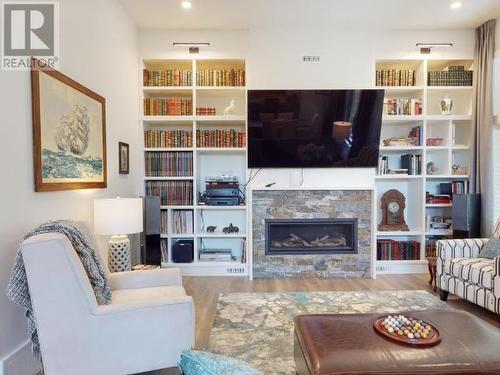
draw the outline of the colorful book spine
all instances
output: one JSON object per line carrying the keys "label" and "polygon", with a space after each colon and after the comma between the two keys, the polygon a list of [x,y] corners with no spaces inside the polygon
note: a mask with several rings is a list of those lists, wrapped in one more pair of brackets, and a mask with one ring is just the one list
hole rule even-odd
{"label": "colorful book spine", "polygon": [[376,69],[376,86],[416,86],[415,71],[411,69],[402,70],[400,69]]}
{"label": "colorful book spine", "polygon": [[215,116],[216,114],[216,108],[212,106],[208,107],[197,107],[196,110],[196,115],[199,116]]}
{"label": "colorful book spine", "polygon": [[388,116],[395,115],[422,115],[422,99],[409,98],[405,97],[403,98],[384,98],[383,113]]}
{"label": "colorful book spine", "polygon": [[177,116],[192,115],[192,99],[169,97],[171,98],[144,98],[144,115],[149,116]]}
{"label": "colorful book spine", "polygon": [[184,130],[145,130],[144,133],[144,146],[147,148],[162,148],[185,147],[192,147],[193,143],[193,132]]}
{"label": "colorful book spine", "polygon": [[198,86],[245,86],[245,70],[241,69],[205,69],[197,71],[196,80]]}
{"label": "colorful book spine", "polygon": [[184,86],[192,86],[192,74],[191,70],[155,70],[143,69],[143,85],[146,87],[171,86],[175,87]]}
{"label": "colorful book spine", "polygon": [[238,147],[238,148],[245,147],[246,143],[246,135],[245,131],[241,131],[234,129],[229,130],[197,130],[197,147],[219,148],[223,148]]}
{"label": "colorful book spine", "polygon": [[146,195],[151,195],[159,197],[161,201],[161,205],[193,205],[193,181],[146,181],[145,186],[145,191]]}
{"label": "colorful book spine", "polygon": [[390,239],[378,239],[377,242],[377,260],[420,260],[420,242],[416,241],[397,241]]}
{"label": "colorful book spine", "polygon": [[192,152],[165,152],[149,151],[145,153],[145,173],[146,177],[185,177],[193,175],[193,156]]}

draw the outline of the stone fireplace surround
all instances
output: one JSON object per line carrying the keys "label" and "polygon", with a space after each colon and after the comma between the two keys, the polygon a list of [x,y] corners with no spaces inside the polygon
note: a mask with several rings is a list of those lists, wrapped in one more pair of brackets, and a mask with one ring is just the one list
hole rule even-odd
{"label": "stone fireplace surround", "polygon": [[[330,189],[312,190],[260,190],[254,189],[252,193],[252,266],[254,278],[314,277],[370,277],[372,265],[372,190],[334,190]],[[358,225],[358,254],[319,254],[265,255],[265,219],[303,219],[301,218],[321,219],[328,218],[349,219],[356,218]]]}

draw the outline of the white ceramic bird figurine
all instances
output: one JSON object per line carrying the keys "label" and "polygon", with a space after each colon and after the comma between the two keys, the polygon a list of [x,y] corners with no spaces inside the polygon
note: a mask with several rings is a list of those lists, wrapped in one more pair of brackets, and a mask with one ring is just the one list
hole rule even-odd
{"label": "white ceramic bird figurine", "polygon": [[229,106],[225,108],[223,112],[225,116],[234,114],[236,106],[235,105],[235,100],[231,100]]}

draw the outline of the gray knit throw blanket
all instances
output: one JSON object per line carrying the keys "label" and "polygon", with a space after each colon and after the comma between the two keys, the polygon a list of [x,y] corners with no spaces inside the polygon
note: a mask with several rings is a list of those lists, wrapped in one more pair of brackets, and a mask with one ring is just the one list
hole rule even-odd
{"label": "gray knit throw blanket", "polygon": [[[26,239],[32,236],[45,233],[59,233],[63,234],[68,238],[79,257],[87,274],[99,305],[108,304],[111,302],[111,290],[105,269],[89,238],[76,222],[60,220],[61,221],[53,221],[42,224],[34,229],[23,238]],[[42,360],[37,332],[36,322],[33,312],[25,269],[22,254],[19,247],[6,292],[8,299],[26,310],[27,326],[27,331],[32,343],[32,350],[34,355],[37,359]]]}

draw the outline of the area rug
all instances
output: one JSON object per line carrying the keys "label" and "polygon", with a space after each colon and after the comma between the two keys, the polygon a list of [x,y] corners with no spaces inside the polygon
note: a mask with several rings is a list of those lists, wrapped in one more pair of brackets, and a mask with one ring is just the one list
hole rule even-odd
{"label": "area rug", "polygon": [[335,313],[378,313],[414,310],[447,309],[449,306],[424,290],[412,291],[307,292],[267,293],[233,293],[220,295],[216,311],[214,323],[210,336],[208,350],[243,360],[257,367],[267,375],[296,375],[293,356],[293,317],[300,314]]}

